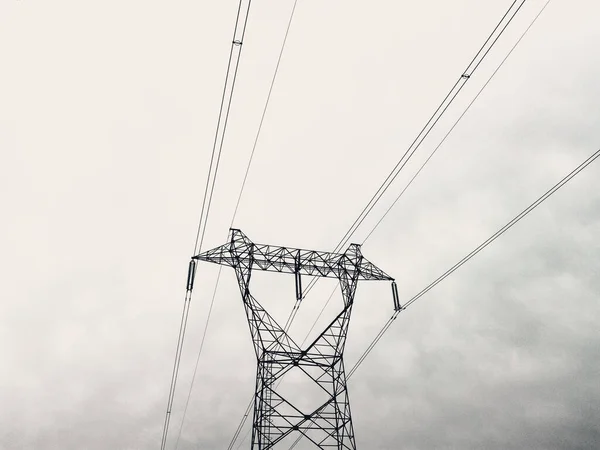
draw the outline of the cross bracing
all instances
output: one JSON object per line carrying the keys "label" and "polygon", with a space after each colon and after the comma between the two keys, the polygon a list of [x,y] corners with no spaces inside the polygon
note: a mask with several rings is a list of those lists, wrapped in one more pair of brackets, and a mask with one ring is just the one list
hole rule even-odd
{"label": "cross bracing", "polygon": [[[228,243],[197,255],[193,259],[234,267],[252,338],[257,361],[257,368],[251,449],[263,450],[272,448],[292,434],[299,433],[317,448],[326,449],[356,449],[343,356],[357,284],[359,280],[394,281],[391,277],[363,257],[359,245],[352,243],[344,253],[322,252],[254,243],[238,229],[232,229]],[[302,299],[301,275],[338,278],[343,299],[343,308],[316,338],[305,348],[301,348],[249,292],[252,270],[270,271],[295,274],[297,299]],[[310,408],[301,409],[290,399],[283,395],[277,382],[290,370],[300,370],[325,393],[325,401]],[[394,282],[394,307],[399,308]]]}

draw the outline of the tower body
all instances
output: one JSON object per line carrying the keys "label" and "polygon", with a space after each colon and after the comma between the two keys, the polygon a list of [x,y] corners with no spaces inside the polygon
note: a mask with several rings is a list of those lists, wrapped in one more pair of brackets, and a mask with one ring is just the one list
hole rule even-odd
{"label": "tower body", "polygon": [[[252,338],[257,361],[257,370],[255,390],[251,450],[271,449],[294,433],[299,433],[316,448],[327,449],[356,449],[343,357],[350,318],[357,285],[359,280],[394,280],[362,256],[359,245],[351,244],[345,253],[321,252],[252,243],[240,230],[232,229],[228,243],[198,255],[194,259],[230,266],[235,271]],[[254,270],[271,271],[294,274],[296,282],[296,297],[299,302],[302,298],[302,276],[338,278],[344,303],[342,309],[322,332],[305,349],[300,347],[251,294],[250,288],[251,276]],[[301,371],[324,392],[326,400],[310,410],[302,410],[278,390],[278,382],[286,373],[296,368]]]}

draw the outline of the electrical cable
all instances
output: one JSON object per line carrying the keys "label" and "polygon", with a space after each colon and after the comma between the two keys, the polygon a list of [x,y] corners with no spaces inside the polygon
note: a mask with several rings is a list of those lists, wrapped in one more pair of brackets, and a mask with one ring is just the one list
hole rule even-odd
{"label": "electrical cable", "polygon": [[[254,395],[253,395],[245,412],[228,447],[227,450],[232,450],[235,443],[244,425],[246,420],[249,415],[253,405]],[[242,439],[242,444],[245,439],[245,437],[243,441]]]}
{"label": "electrical cable", "polygon": [[[268,108],[279,69],[295,12],[298,0],[295,0],[292,9],[288,22],[283,40],[263,110],[260,121],[242,183],[230,225],[230,229],[233,226],[245,188],[247,180],[251,167]],[[177,439],[175,449],[177,449],[181,436],[191,396],[193,390],[201,356],[214,304],[222,270],[222,266],[220,266],[217,276],[199,348],[193,373],[180,425]],[[200,240],[200,244],[197,252],[199,252],[203,242],[206,225],[205,224]],[[225,132],[226,125],[229,112],[229,106],[228,106],[223,133]],[[217,160],[217,171],[223,140],[219,147],[219,157]],[[214,188],[214,179],[211,191],[211,199]],[[234,441],[240,433],[237,429]],[[210,208],[210,200],[207,210],[207,215]],[[200,237],[200,225],[197,232]],[[245,416],[246,417],[250,411],[246,411]],[[215,136],[215,146],[217,139]],[[196,244],[198,246],[198,236]],[[236,75],[237,73],[237,64],[236,66]],[[231,104],[231,98],[228,103]],[[250,3],[247,4],[249,9]]]}
{"label": "electrical cable", "polygon": [[544,5],[507,54],[496,68],[491,75],[468,105],[441,140],[408,183],[398,195],[382,216],[363,240],[361,245],[367,241],[396,204],[405,192],[410,186],[429,162],[438,150],[444,143],[475,102],[479,97],[520,43],[547,7],[551,0],[547,0]]}
{"label": "electrical cable", "polygon": [[[373,208],[397,177],[400,172],[438,122],[463,88],[466,83],[480,65],[524,4],[526,0],[521,0],[520,4],[515,8],[518,0],[514,0],[483,44],[469,63],[466,68],[405,152],[354,222],[335,247],[334,252],[340,251]],[[537,16],[509,53],[503,60],[476,96],[470,103],[442,140],[394,202],[384,215],[384,218],[389,211],[396,203],[437,150],[447,138],[490,81],[537,19]],[[284,330],[287,334],[294,321],[301,304],[301,300],[305,298],[320,278],[313,278],[309,283],[303,294],[302,298],[296,301],[285,323]],[[304,343],[331,300],[336,289],[334,289],[313,324],[305,338]],[[229,448],[230,449],[239,435],[239,431],[247,419],[247,415],[244,414]],[[363,241],[364,243],[383,219],[382,218]],[[384,324],[385,332],[392,322]],[[251,408],[253,400],[252,398],[247,408]],[[247,433],[242,442],[246,439],[249,433]]]}
{"label": "electrical cable", "polygon": [[[478,58],[515,5],[517,1],[514,1],[466,69],[423,128],[385,180],[339,243],[334,247],[334,252],[340,251],[373,208],[413,155],[458,94],[468,79],[479,65],[523,5],[526,0],[523,0],[508,21],[483,54],[482,59]],[[421,167],[417,173],[384,214],[384,218],[389,211],[431,158],[437,150],[451,133],[467,111],[494,76],[495,72],[491,77],[448,132],[438,146],[432,153]],[[294,320],[301,303],[297,301],[292,310],[286,323],[286,333]],[[313,278],[305,291],[306,296],[318,282],[318,278]],[[497,71],[512,52],[512,49],[496,70]],[[442,109],[442,107],[449,98],[450,102]],[[374,228],[363,241],[367,239],[374,230]],[[440,110],[442,111],[434,121],[434,119]],[[404,162],[401,161],[411,152]],[[458,87],[461,80],[465,81]],[[451,96],[453,90],[457,91]],[[472,69],[468,68],[474,65]],[[464,77],[467,72],[468,76]],[[375,202],[369,207],[373,201]]]}
{"label": "electrical cable", "polygon": [[[361,244],[363,244],[369,239],[401,197],[406,191],[441,146],[446,140],[450,134],[462,119],[471,107],[514,51],[536,22],[552,0],[547,0],[546,2],[513,46],[475,96],[449,130],[444,136],[415,174],[396,198],[383,215],[367,235]],[[364,359],[371,350],[374,345],[381,337],[398,315],[396,311],[392,316],[391,321],[386,322],[378,334],[361,357],[355,366],[351,369],[350,373],[353,373],[355,369]]]}
{"label": "electrical cable", "polygon": [[[226,78],[217,125],[209,170],[209,180],[211,173],[215,150],[218,146],[218,151],[214,174],[210,191],[208,205],[206,209],[206,217],[207,219],[211,207],[214,190],[228,122],[241,56],[242,48],[248,21],[250,7],[252,0],[247,0],[247,7],[245,12],[241,9],[245,0],[240,0],[238,10],[231,47],[228,66],[226,74]],[[201,215],[194,250],[194,255],[198,254],[201,249],[206,230],[207,221],[205,218],[202,229],[202,233],[200,233],[200,225],[202,222],[202,213]],[[229,83],[230,88],[225,114],[221,131],[221,120],[224,112],[223,108]],[[230,82],[230,69],[232,60],[235,60],[233,74]],[[242,13],[244,15],[243,20],[243,25],[240,32],[238,27]],[[202,211],[204,213],[204,201]]]}
{"label": "electrical cable", "polygon": [[213,309],[214,302],[221,273],[222,266],[220,265],[208,312],[202,336],[199,350],[197,356],[196,362],[193,373],[191,382],[181,420],[175,446],[175,450],[178,448],[182,433],[185,419],[188,409],[199,364],[200,357],[203,350],[208,327]]}
{"label": "electrical cable", "polygon": [[164,450],[166,443],[170,421],[172,407],[179,368],[180,363],[185,332],[187,325],[187,318],[189,314],[189,309],[191,297],[191,291],[188,290],[185,295],[184,304],[177,343],[175,359],[172,374],[166,411],[161,442],[161,450]]}
{"label": "electrical cable", "polygon": [[[536,200],[517,215],[449,269],[414,296],[400,309],[394,312],[381,329],[373,340],[348,373],[346,379],[349,380],[390,327],[399,314],[415,302],[476,255],[521,220],[542,203],[597,159],[600,155],[600,148]],[[298,440],[291,445],[290,450],[298,444]]]}
{"label": "electrical cable", "polygon": [[[521,0],[517,6],[518,0],[514,0],[490,34],[447,94],[399,160],[356,219],[335,247],[333,252],[339,252],[347,243],[388,189],[442,117],[480,65],[518,13],[527,0]],[[300,306],[300,301],[297,301],[289,315],[286,325],[286,330],[290,328]],[[319,279],[314,278],[309,282],[303,296],[307,296]]]}
{"label": "electrical cable", "polygon": [[588,166],[600,156],[600,148],[589,157],[536,200],[492,235],[432,282],[406,302],[404,306],[393,314],[349,372],[347,379],[352,375],[368,355],[399,314],[423,296],[467,262],[526,216],[537,207]]}
{"label": "electrical cable", "polygon": [[[411,179],[371,230],[367,235],[362,242],[363,245],[371,236],[405,192],[414,181],[451,133],[491,81],[535,23],[547,7],[551,0],[547,1],[535,17],[494,71],[473,99],[452,126]],[[349,372],[347,379],[349,379],[379,341],[392,324],[402,310],[417,299],[413,299],[406,304],[401,310],[395,312],[387,321]],[[328,299],[315,320],[309,332],[314,328],[330,301],[335,290]],[[290,446],[290,450],[294,448],[299,440],[299,439]],[[304,341],[307,341],[308,333]]]}
{"label": "electrical cable", "polygon": [[525,3],[527,0],[521,0],[517,8],[514,8],[518,0],[515,0],[511,5],[477,53],[459,78],[414,140],[405,152],[373,196],[350,227],[336,247],[337,249],[341,249],[348,242],[352,235],[362,223],[370,212],[399,174],[438,122],[468,81],[472,76]]}
{"label": "electrical cable", "polygon": [[289,448],[289,450],[293,450],[300,441],[301,441],[302,437],[304,437],[303,434],[300,434],[298,437]]}
{"label": "electrical cable", "polygon": [[[221,101],[208,173],[194,247],[194,255],[201,250],[213,197],[223,146],[235,84],[237,77],[242,45],[247,23],[251,0],[247,0],[247,9],[242,9],[245,0],[240,0],[238,8],[224,86]],[[179,371],[192,296],[192,291],[195,274],[195,261],[191,262],[188,274],[188,283],[185,298],[173,369],[161,442],[161,450],[164,450],[166,446],[173,404]],[[231,72],[232,62],[235,68]]]}
{"label": "electrical cable", "polygon": [[298,0],[295,0],[290,15],[282,43],[276,65],[270,85],[266,101],[262,113],[249,160],[245,173],[238,198],[236,204],[232,220],[232,225],[236,217],[242,196],[246,183],[257,145],[262,129],[263,124],[270,101],[273,89],[277,76],[291,26],[295,13]]}

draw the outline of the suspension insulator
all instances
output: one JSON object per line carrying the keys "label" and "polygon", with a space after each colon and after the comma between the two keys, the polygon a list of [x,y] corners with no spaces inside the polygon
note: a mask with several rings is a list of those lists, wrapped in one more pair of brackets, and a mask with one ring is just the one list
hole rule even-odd
{"label": "suspension insulator", "polygon": [[295,279],[296,293],[296,297],[297,301],[301,301],[303,297],[301,277],[300,268],[300,251],[299,249],[295,257]]}
{"label": "suspension insulator", "polygon": [[401,305],[400,304],[398,292],[396,283],[394,280],[392,283],[392,290],[394,306],[395,311],[398,311],[402,309]]}
{"label": "suspension insulator", "polygon": [[196,267],[196,260],[192,259],[189,264],[188,271],[187,283],[187,287],[186,287],[188,291],[192,291],[195,277]]}
{"label": "suspension insulator", "polygon": [[298,301],[302,300],[303,295],[302,288],[301,275],[299,271],[295,273],[296,296],[296,298]]}

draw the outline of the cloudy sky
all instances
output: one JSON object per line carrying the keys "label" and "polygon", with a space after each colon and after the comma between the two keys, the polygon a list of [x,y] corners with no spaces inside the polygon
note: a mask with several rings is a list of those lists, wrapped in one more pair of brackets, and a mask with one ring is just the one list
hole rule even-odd
{"label": "cloudy sky", "polygon": [[[0,202],[1,293],[0,308],[0,449],[37,449],[159,449],[189,257],[192,251],[237,5],[237,1],[106,0],[98,3],[69,0],[0,0]],[[364,449],[590,449],[600,447],[600,165],[598,161],[469,263],[404,312],[349,382],[357,444]],[[257,242],[326,250],[333,248],[460,74],[509,5],[511,0],[341,1],[300,0],[235,225]],[[409,299],[600,147],[600,26],[600,5],[594,0],[554,0],[429,164],[362,249],[365,256],[397,279],[401,298]],[[224,269],[178,449],[226,449],[253,391],[254,357],[234,274]],[[229,127],[206,236],[206,248],[224,243],[293,1],[253,1]],[[530,0],[442,121],[352,241],[360,242],[546,2]],[[168,447],[174,449],[217,271],[205,263],[197,276]],[[390,289],[386,283],[359,286],[346,355],[347,366],[354,363],[393,310]],[[293,277],[262,274],[255,279],[255,293],[281,320],[294,302]],[[334,284],[323,282],[307,297],[291,331],[302,340]],[[333,301],[320,323],[336,312]]]}

